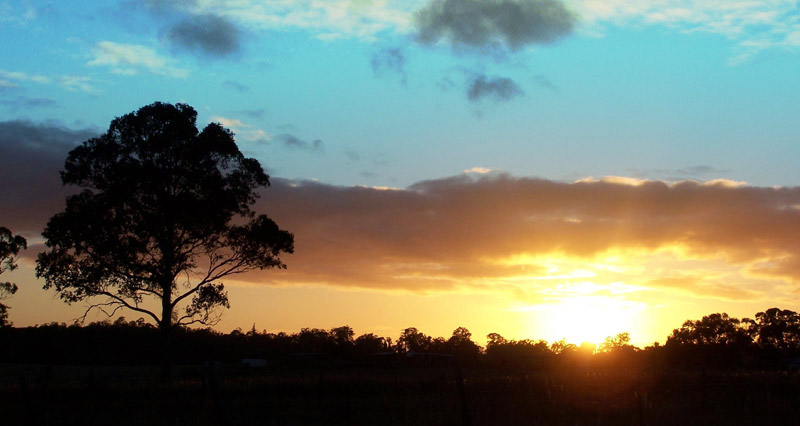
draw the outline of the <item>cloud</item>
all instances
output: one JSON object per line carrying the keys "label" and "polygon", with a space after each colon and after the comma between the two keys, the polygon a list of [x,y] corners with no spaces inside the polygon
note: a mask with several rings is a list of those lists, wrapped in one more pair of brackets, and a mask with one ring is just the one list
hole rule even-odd
{"label": "cloud", "polygon": [[226,56],[236,52],[240,49],[242,33],[236,26],[227,19],[213,14],[188,15],[168,31],[167,36],[168,40],[175,45],[193,51],[197,51],[214,56]]}
{"label": "cloud", "polygon": [[[407,188],[346,187],[272,177],[272,186],[263,190],[255,209],[267,213],[296,236],[296,253],[285,258],[288,270],[258,272],[241,276],[242,280],[265,284],[357,287],[384,290],[436,291],[468,288],[544,294],[552,286],[586,281],[607,286],[616,283],[698,296],[741,300],[765,294],[771,288],[781,288],[788,294],[800,286],[800,187],[756,187],[719,182],[680,181],[675,183],[627,178],[589,179],[570,183],[492,173],[471,173],[419,182]],[[66,190],[59,185],[58,172],[69,149],[93,133],[24,122],[4,122],[0,124],[0,165],[8,177],[0,196],[0,223],[18,232],[39,233],[48,218],[63,207]]]}
{"label": "cloud", "polygon": [[97,42],[92,51],[93,59],[87,63],[91,66],[110,66],[113,73],[124,75],[135,75],[142,71],[146,71],[155,74],[178,78],[188,77],[189,71],[172,65],[167,59],[162,57],[149,47],[131,44],[122,44],[109,41]]}
{"label": "cloud", "polygon": [[761,51],[773,48],[788,48],[795,49],[800,47],[800,22],[797,18],[797,3],[790,1],[731,1],[727,2],[709,1],[673,0],[667,2],[658,0],[607,0],[603,1],[589,0],[570,0],[573,8],[580,11],[581,21],[586,32],[602,35],[607,25],[620,26],[660,26],[687,33],[697,32],[719,34],[735,43],[734,56],[728,61],[732,66],[749,60]]}
{"label": "cloud", "polygon": [[241,93],[247,93],[251,91],[250,87],[239,82],[234,81],[230,80],[226,80],[223,84],[223,87],[234,90]]}
{"label": "cloud", "polygon": [[556,93],[560,93],[558,87],[548,78],[544,75],[539,74],[534,76],[533,80],[541,87],[547,89]]}
{"label": "cloud", "polygon": [[318,139],[313,140],[312,142],[308,142],[293,135],[289,134],[280,134],[275,136],[275,140],[281,142],[283,146],[288,148],[295,149],[305,150],[320,151],[323,149],[323,142]]}
{"label": "cloud", "polygon": [[407,78],[405,68],[406,59],[403,50],[399,48],[385,48],[375,53],[371,59],[371,65],[373,72],[376,76],[382,76],[390,74],[395,74],[401,76],[401,81],[405,86]]}
{"label": "cloud", "polygon": [[676,170],[676,174],[684,176],[692,176],[715,175],[723,174],[729,172],[728,170],[718,169],[714,167],[706,165],[697,165],[683,168]]}
{"label": "cloud", "polygon": [[[248,280],[292,284],[306,283],[386,289],[435,290],[474,286],[548,285],[539,279],[549,276],[548,257],[572,259],[585,268],[596,263],[608,268],[603,256],[632,257],[637,259],[632,265],[623,263],[615,280],[660,288],[679,287],[681,291],[707,296],[724,289],[726,298],[737,299],[759,292],[759,287],[738,286],[743,277],[759,276],[800,284],[800,187],[784,188],[733,187],[716,183],[685,181],[672,184],[656,181],[597,180],[566,183],[530,178],[517,178],[501,174],[464,174],[454,177],[420,182],[406,189],[389,190],[360,187],[341,187],[312,182],[297,182],[274,179],[272,187],[265,191],[257,207],[296,235],[296,253],[287,258],[288,271],[249,275]],[[737,281],[721,283],[719,279],[676,282],[674,268],[661,271],[649,267],[639,272],[624,272],[642,263],[636,258],[656,258],[669,253],[678,270],[695,268],[698,262],[718,263],[736,273]]]}
{"label": "cloud", "polygon": [[425,7],[416,12],[415,19],[418,41],[424,44],[432,44],[444,39],[455,47],[464,46],[480,49],[491,48],[499,43],[512,51],[529,45],[551,43],[571,33],[575,25],[576,18],[560,0],[487,0],[483,1],[465,0],[431,0]]}
{"label": "cloud", "polygon": [[59,85],[70,91],[80,91],[92,95],[98,95],[102,93],[100,89],[91,84],[92,80],[91,78],[84,76],[60,76],[58,80]]}
{"label": "cloud", "polygon": [[95,87],[91,84],[92,80],[90,77],[82,76],[58,76],[54,78],[38,74],[32,74],[21,72],[13,72],[4,70],[0,70],[0,88],[4,87],[9,88],[16,88],[20,86],[16,82],[31,82],[39,84],[49,84],[55,81],[62,87],[72,91],[80,91],[94,95],[100,94],[100,90]]}
{"label": "cloud", "polygon": [[40,84],[46,84],[51,82],[50,78],[46,76],[21,72],[4,70],[0,69],[0,85],[8,87],[17,87],[16,82],[32,82]]}
{"label": "cloud", "polygon": [[31,98],[22,96],[18,96],[12,99],[0,99],[0,104],[14,109],[46,108],[50,108],[58,106],[58,102],[49,98]]}
{"label": "cloud", "polygon": [[320,39],[327,40],[342,38],[357,38],[365,40],[376,40],[379,34],[393,31],[404,32],[409,24],[409,12],[407,2],[396,2],[384,0],[371,1],[367,0],[307,0],[277,1],[243,0],[234,2],[208,1],[159,0],[149,2],[151,7],[161,10],[176,10],[184,13],[198,15],[213,14],[250,29],[265,30],[302,30],[310,32]]}
{"label": "cloud", "polygon": [[523,90],[511,79],[501,77],[489,78],[484,75],[481,75],[474,78],[469,84],[467,95],[468,99],[472,102],[478,101],[488,97],[492,98],[498,101],[507,101],[517,96],[524,94]]}
{"label": "cloud", "polygon": [[253,126],[235,118],[230,118],[218,116],[212,116],[210,121],[216,122],[235,132],[237,139],[252,142],[263,142],[268,141],[271,137],[268,133],[261,129],[253,127]]}
{"label": "cloud", "polygon": [[20,233],[24,232],[34,236],[38,235],[49,217],[61,209],[68,192],[62,185],[59,176],[68,152],[77,145],[98,134],[89,130],[72,130],[51,124],[37,124],[25,121],[0,121],[0,170],[3,170],[3,180],[4,190],[0,191],[0,226],[6,226]]}

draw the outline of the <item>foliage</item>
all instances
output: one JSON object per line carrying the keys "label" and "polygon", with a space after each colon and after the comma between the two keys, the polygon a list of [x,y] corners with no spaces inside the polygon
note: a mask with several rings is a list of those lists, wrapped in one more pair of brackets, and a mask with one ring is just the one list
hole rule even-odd
{"label": "foliage", "polygon": [[[27,249],[27,242],[25,238],[18,235],[13,235],[10,230],[4,227],[0,227],[0,274],[8,271],[12,271],[17,268],[16,257],[21,249]],[[18,287],[15,283],[9,282],[0,282],[0,300],[5,300],[17,292]],[[0,328],[12,325],[8,320],[8,306],[0,302]]]}
{"label": "foliage", "polygon": [[[293,252],[293,235],[279,228],[268,216],[252,211],[258,188],[269,185],[269,179],[257,160],[245,157],[237,147],[232,133],[217,123],[208,124],[200,133],[196,126],[196,112],[190,105],[154,103],[112,121],[106,134],[86,141],[68,154],[61,176],[64,185],[76,185],[82,189],[78,194],[68,197],[65,210],[50,219],[43,233],[48,251],[41,253],[37,260],[36,276],[45,278],[45,289],[54,288],[63,300],[70,303],[101,296],[107,299],[88,308],[101,308],[111,316],[121,307],[147,315],[166,332],[174,325],[213,324],[218,320],[217,307],[230,307],[222,278],[256,269],[285,268],[278,255]],[[151,309],[145,300],[156,300],[160,309]]]}
{"label": "foliage", "polygon": [[628,332],[618,333],[615,337],[607,337],[603,343],[601,343],[597,351],[603,353],[624,352],[636,350],[634,346],[630,344],[630,336]]}
{"label": "foliage", "polygon": [[800,350],[800,315],[794,311],[788,310],[782,310],[778,308],[770,308],[763,312],[760,312],[755,315],[755,320],[751,322],[751,327],[752,333],[756,338],[759,345],[763,347],[769,347],[786,351],[796,352]]}
{"label": "foliage", "polygon": [[732,345],[745,345],[753,341],[748,330],[739,319],[731,317],[726,313],[715,313],[703,317],[701,320],[687,320],[680,329],[674,329],[672,335],[667,339],[667,344],[690,344],[711,345],[715,344]]}
{"label": "foliage", "polygon": [[411,351],[416,352],[426,352],[431,350],[433,345],[433,339],[421,332],[415,327],[408,327],[402,331],[401,335],[398,338],[396,344],[396,350],[399,352],[407,352]]}
{"label": "foliage", "polygon": [[532,368],[539,369],[548,366],[554,354],[550,349],[546,341],[542,340],[535,341],[527,339],[521,340],[508,340],[497,333],[490,333],[487,337],[487,344],[485,354],[486,361],[491,364],[515,368]]}

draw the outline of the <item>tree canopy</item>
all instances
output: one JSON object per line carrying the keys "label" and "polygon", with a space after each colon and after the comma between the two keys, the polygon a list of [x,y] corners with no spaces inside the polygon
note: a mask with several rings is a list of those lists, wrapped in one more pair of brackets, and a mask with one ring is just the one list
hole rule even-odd
{"label": "tree canopy", "polygon": [[[233,133],[216,122],[199,131],[196,126],[196,111],[189,105],[157,102],[113,120],[105,134],[85,141],[68,154],[61,176],[64,185],[78,186],[82,191],[67,198],[65,210],[51,217],[43,233],[48,250],[38,255],[36,274],[45,279],[45,289],[54,288],[65,302],[71,303],[101,296],[106,299],[90,306],[112,314],[122,307],[139,312],[156,322],[165,332],[175,325],[214,323],[219,317],[214,308],[230,307],[222,278],[256,269],[286,268],[279,255],[293,252],[293,235],[282,229],[270,218],[253,210],[258,188],[269,186],[269,178],[257,160],[245,157],[236,146]],[[156,309],[147,300],[158,302]]]}
{"label": "tree canopy", "polygon": [[667,339],[667,344],[698,344],[702,345],[723,344],[747,344],[752,342],[752,338],[748,330],[741,320],[730,316],[726,313],[716,313],[705,316],[699,320],[687,320],[680,329],[674,329],[672,335]]}
{"label": "tree canopy", "polygon": [[[24,237],[17,235],[13,235],[9,229],[4,227],[0,227],[0,274],[17,268],[16,257],[21,249],[27,249],[27,242]],[[0,300],[4,300],[11,296],[18,290],[18,286],[14,283],[10,282],[0,282]],[[0,327],[11,325],[8,321],[8,306],[0,302]]]}

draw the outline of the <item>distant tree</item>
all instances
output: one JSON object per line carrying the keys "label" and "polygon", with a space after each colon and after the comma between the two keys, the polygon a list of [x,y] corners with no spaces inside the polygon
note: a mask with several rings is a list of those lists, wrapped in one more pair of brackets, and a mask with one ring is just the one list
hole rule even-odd
{"label": "distant tree", "polygon": [[300,332],[294,336],[294,341],[299,351],[304,352],[321,353],[325,353],[332,349],[334,345],[332,337],[326,330],[315,328],[302,328]]}
{"label": "distant tree", "polygon": [[415,327],[409,327],[404,330],[398,338],[396,343],[398,352],[406,352],[410,351],[419,352],[425,352],[430,350],[433,343],[433,339],[421,332]]}
{"label": "distant tree", "polygon": [[503,344],[507,343],[507,339],[506,339],[501,335],[497,333],[491,333],[487,335],[487,349],[492,346],[502,345]]}
{"label": "distant tree", "polygon": [[800,315],[794,311],[788,310],[782,310],[778,308],[770,308],[763,312],[760,312],[755,315],[755,320],[751,322],[752,333],[756,338],[759,345],[763,347],[771,347],[782,350],[791,351],[796,351],[800,350]]}
{"label": "distant tree", "polygon": [[624,351],[634,351],[635,347],[630,344],[630,336],[628,332],[618,333],[615,337],[608,336],[600,345],[597,352],[606,353],[610,353]]}
{"label": "distant tree", "polygon": [[[10,230],[4,227],[0,227],[0,274],[17,269],[16,258],[20,250],[28,248],[26,239],[18,235],[13,235]],[[0,301],[5,300],[17,292],[18,287],[15,283],[9,282],[0,282]],[[0,328],[12,325],[8,320],[8,306],[0,302]]]}
{"label": "distant tree", "polygon": [[354,342],[355,352],[360,355],[370,355],[378,353],[387,352],[391,351],[392,347],[392,343],[390,338],[381,337],[371,333],[358,336]]}
{"label": "distant tree", "polygon": [[577,351],[577,347],[575,344],[569,343],[564,339],[559,340],[550,344],[550,350],[555,354],[559,355],[564,354],[571,354]]}
{"label": "distant tree", "polygon": [[469,364],[477,362],[482,350],[480,346],[479,346],[471,340],[471,332],[464,327],[458,327],[453,332],[450,338],[444,343],[444,352],[454,355],[458,358],[459,361]]}
{"label": "distant tree", "polygon": [[667,339],[667,344],[700,345],[725,344],[729,345],[734,344],[746,344],[752,342],[752,338],[743,323],[738,319],[730,316],[726,313],[716,313],[705,316],[700,320],[693,321],[689,320],[685,322],[680,329],[674,329],[672,335]]}
{"label": "distant tree", "polygon": [[527,339],[519,340],[509,340],[505,338],[497,333],[490,333],[487,337],[487,343],[485,353],[485,359],[491,364],[501,365],[509,367],[542,368],[548,364],[553,354],[549,348],[547,342],[543,340],[539,340],[535,341]]}
{"label": "distant tree", "polygon": [[[196,112],[190,105],[154,103],[112,121],[106,134],[86,141],[68,154],[61,177],[64,184],[82,187],[81,193],[68,197],[65,210],[50,219],[43,233],[49,250],[38,255],[36,274],[45,279],[45,289],[54,288],[67,304],[99,296],[106,299],[86,309],[99,308],[112,315],[120,308],[126,308],[146,315],[158,324],[168,349],[169,335],[174,326],[197,323],[212,324],[220,319],[214,308],[230,307],[222,278],[256,269],[285,268],[278,255],[293,252],[293,235],[279,228],[270,218],[253,210],[258,188],[269,185],[269,179],[257,160],[245,157],[239,150],[230,131],[216,123],[209,124],[199,133],[196,124]],[[157,309],[144,302],[149,299],[157,301]]]}
{"label": "distant tree", "polygon": [[348,326],[343,326],[332,328],[329,332],[330,336],[336,345],[342,348],[346,348],[352,346],[354,342],[354,338],[355,334],[352,328]]}

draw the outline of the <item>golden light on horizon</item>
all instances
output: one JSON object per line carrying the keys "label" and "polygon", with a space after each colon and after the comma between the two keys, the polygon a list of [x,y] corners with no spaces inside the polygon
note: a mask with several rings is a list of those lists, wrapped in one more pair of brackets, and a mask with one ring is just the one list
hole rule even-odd
{"label": "golden light on horizon", "polygon": [[631,333],[632,337],[643,337],[641,326],[647,310],[646,303],[628,298],[629,294],[639,291],[639,288],[621,283],[600,284],[590,281],[583,281],[575,283],[564,283],[557,286],[551,294],[539,303],[528,306],[525,310],[531,311],[531,333],[551,342],[562,340],[578,345],[585,342],[600,344],[608,337],[612,337],[623,332]]}

